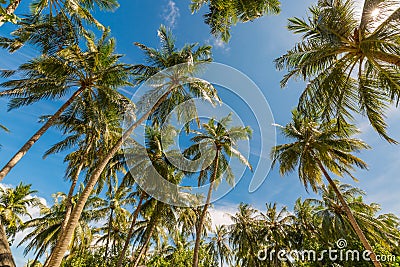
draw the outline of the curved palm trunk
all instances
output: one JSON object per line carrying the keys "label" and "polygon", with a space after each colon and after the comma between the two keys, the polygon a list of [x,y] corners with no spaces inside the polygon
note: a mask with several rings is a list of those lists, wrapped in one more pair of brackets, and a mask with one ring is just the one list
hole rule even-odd
{"label": "curved palm trunk", "polygon": [[20,149],[0,171],[0,182],[10,171],[22,158],[28,151],[39,139],[53,124],[65,110],[84,90],[84,88],[81,88],[75,92],[51,117]]}
{"label": "curved palm trunk", "polygon": [[145,242],[140,250],[140,251],[134,263],[133,267],[138,267],[139,264],[141,259],[144,255],[147,250],[149,244],[153,233],[156,226],[156,222],[153,222],[151,226],[151,228],[147,237],[146,238]]}
{"label": "curved palm trunk", "polygon": [[44,267],[59,267],[64,255],[68,249],[68,245],[71,241],[73,234],[85,205],[87,200],[91,194],[93,189],[97,182],[100,176],[108,163],[112,158],[118,151],[124,142],[136,128],[148,118],[166,99],[171,91],[170,89],[157,101],[153,108],[146,113],[136,122],[129,128],[104,157],[99,163],[93,172],[75,207],[72,212],[70,219],[63,235],[58,238],[55,248],[53,251],[49,261]]}
{"label": "curved palm trunk", "polygon": [[[6,14],[8,15],[13,14],[19,5],[21,1],[22,0],[14,0],[9,4],[5,10]],[[0,17],[0,28],[5,22],[5,17],[6,16],[2,15]]]}
{"label": "curved palm trunk", "polygon": [[123,248],[120,254],[118,261],[117,266],[121,266],[127,250],[129,246],[130,241],[132,237],[133,233],[137,218],[139,214],[143,201],[145,197],[145,193],[143,192],[140,197],[140,199],[138,205],[135,210],[133,215],[132,220],[128,234]]}
{"label": "curved palm trunk", "polygon": [[372,248],[358,224],[354,216],[343,196],[332,179],[319,160],[317,160],[317,163],[322,172],[335,192],[345,211],[350,223],[355,231],[361,242],[366,250],[370,251],[370,257],[375,267],[382,267],[381,263],[377,260],[376,254],[374,252]]}
{"label": "curved palm trunk", "polygon": [[204,206],[201,214],[199,220],[198,224],[196,228],[196,237],[194,250],[193,255],[193,260],[192,267],[198,267],[199,259],[199,254],[201,235],[202,233],[206,215],[208,207],[209,207],[210,203],[215,180],[217,175],[218,166],[219,162],[219,150],[217,150],[214,162],[215,166],[214,167],[214,172],[212,177],[211,178],[210,186],[208,192],[206,200],[206,204]]}
{"label": "curved palm trunk", "polygon": [[16,267],[12,254],[8,241],[8,239],[5,232],[4,227],[1,221],[0,222],[0,266],[9,267]]}
{"label": "curved palm trunk", "polygon": [[104,258],[104,262],[107,263],[108,260],[107,260],[109,245],[110,240],[111,236],[112,224],[113,211],[115,210],[111,209],[111,211],[108,226],[108,233],[106,242]]}
{"label": "curved palm trunk", "polygon": [[74,176],[73,177],[71,186],[67,197],[66,208],[66,213],[64,219],[61,226],[60,235],[64,232],[67,224],[69,220],[72,210],[72,200],[73,194],[81,171],[83,168],[84,162],[82,159],[82,161],[79,165]]}

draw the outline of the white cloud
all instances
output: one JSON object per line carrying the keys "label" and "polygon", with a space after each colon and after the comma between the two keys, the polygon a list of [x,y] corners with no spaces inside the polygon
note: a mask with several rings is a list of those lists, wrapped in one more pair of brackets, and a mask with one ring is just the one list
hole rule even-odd
{"label": "white cloud", "polygon": [[234,215],[235,214],[237,209],[237,205],[235,204],[224,204],[222,205],[217,205],[209,209],[209,211],[212,221],[212,229],[215,229],[216,226],[223,225],[228,225],[232,224],[232,220],[230,219],[230,215]]}
{"label": "white cloud", "polygon": [[170,28],[174,28],[176,26],[177,20],[180,16],[180,12],[179,9],[174,1],[170,0],[169,0],[163,12],[163,18],[166,23]]}
{"label": "white cloud", "polygon": [[225,52],[227,52],[231,49],[230,48],[227,43],[225,43],[222,39],[213,37],[212,37],[208,39],[207,38],[206,43],[207,43],[213,46],[213,48],[220,49],[221,49]]}

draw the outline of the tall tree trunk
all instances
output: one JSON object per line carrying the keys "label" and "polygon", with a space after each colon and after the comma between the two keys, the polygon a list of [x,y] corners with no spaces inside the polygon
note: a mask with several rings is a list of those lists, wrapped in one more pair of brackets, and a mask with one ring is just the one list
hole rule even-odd
{"label": "tall tree trunk", "polygon": [[85,88],[81,88],[75,92],[57,111],[28,141],[24,144],[21,148],[0,171],[0,182],[10,171],[22,158],[28,151],[38,140],[53,124],[60,116],[71,103],[83,92]]}
{"label": "tall tree trunk", "polygon": [[66,211],[64,219],[61,226],[60,235],[64,232],[67,224],[69,220],[71,212],[72,212],[72,199],[76,185],[78,181],[80,173],[83,168],[84,164],[84,159],[83,159],[80,164],[79,164],[75,173],[72,179],[72,181],[69,192],[67,198],[66,207]]}
{"label": "tall tree trunk", "polygon": [[334,182],[322,164],[321,161],[317,160],[318,165],[321,170],[336,194],[340,202],[343,207],[348,218],[352,226],[360,240],[366,250],[370,251],[370,257],[375,267],[382,267],[381,263],[377,260],[376,254],[374,253],[373,249],[366,238],[363,232],[359,226],[355,218],[346,201]]}
{"label": "tall tree trunk", "polygon": [[138,256],[137,256],[135,261],[133,267],[138,267],[139,264],[141,259],[145,253],[149,244],[153,233],[156,226],[156,222],[153,222],[151,226],[151,228],[148,235],[147,236],[145,242],[139,252]]}
{"label": "tall tree trunk", "polygon": [[139,214],[143,201],[145,197],[145,193],[143,192],[142,192],[137,206],[132,216],[132,220],[128,234],[123,248],[120,254],[118,261],[117,266],[122,266],[122,262],[125,256],[127,250],[129,246],[133,233],[137,218]]}
{"label": "tall tree trunk", "polygon": [[[19,5],[21,1],[22,0],[11,0],[11,2],[7,7],[5,10],[6,14],[8,15],[13,14]],[[0,28],[5,22],[5,17],[4,15],[0,15]]]}
{"label": "tall tree trunk", "polygon": [[113,211],[115,210],[111,209],[109,221],[107,238],[106,242],[104,258],[104,262],[107,263],[108,260],[107,260],[109,245],[110,240],[111,236],[112,224]]}
{"label": "tall tree trunk", "polygon": [[209,207],[210,203],[215,180],[216,179],[219,161],[219,153],[220,153],[219,149],[217,149],[215,158],[214,163],[215,164],[213,172],[214,172],[212,177],[211,178],[210,186],[208,192],[206,200],[206,204],[204,206],[197,225],[196,230],[196,237],[194,250],[193,255],[193,260],[192,267],[198,267],[199,258],[200,242],[206,215],[208,207]]}
{"label": "tall tree trunk", "polygon": [[12,254],[5,231],[4,227],[0,219],[0,267],[16,267]]}
{"label": "tall tree trunk", "polygon": [[126,131],[123,135],[116,143],[99,163],[93,172],[75,207],[72,212],[70,219],[63,235],[58,238],[55,248],[52,253],[51,258],[48,263],[45,267],[59,267],[64,255],[68,249],[68,245],[71,241],[73,234],[85,205],[87,200],[91,194],[93,189],[97,182],[100,176],[108,163],[112,158],[118,151],[123,143],[137,127],[147,119],[167,98],[171,90],[169,90],[157,101],[153,108],[146,113]]}

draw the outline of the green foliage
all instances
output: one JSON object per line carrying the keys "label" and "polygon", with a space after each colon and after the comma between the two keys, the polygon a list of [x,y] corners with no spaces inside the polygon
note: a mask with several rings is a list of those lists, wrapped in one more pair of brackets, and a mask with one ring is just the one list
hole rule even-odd
{"label": "green foliage", "polygon": [[209,25],[211,29],[211,33],[218,38],[221,38],[224,42],[228,42],[231,36],[230,32],[232,26],[239,22],[244,23],[250,21],[252,21],[265,15],[275,14],[279,14],[280,10],[280,2],[277,0],[255,0],[251,1],[235,0],[193,0],[190,6],[192,13],[199,11],[202,6],[207,5],[209,10],[204,16],[205,23]]}
{"label": "green foliage", "polygon": [[[366,0],[362,10],[357,10],[354,6],[355,1],[349,0],[335,0],[331,1],[321,1],[309,8],[309,13],[306,19],[296,18],[289,19],[288,29],[294,33],[302,35],[302,39],[290,50],[275,61],[278,69],[287,69],[288,73],[284,77],[280,85],[285,86],[290,78],[300,77],[308,83],[299,101],[299,108],[304,114],[314,110],[322,110],[322,119],[336,118],[340,121],[347,119],[352,119],[352,113],[360,113],[366,116],[375,130],[389,142],[396,143],[386,132],[387,125],[385,119],[385,115],[390,105],[398,103],[400,94],[400,79],[398,74],[400,67],[400,41],[399,37],[400,8],[395,5],[399,2],[390,0],[382,1]],[[377,7],[380,11],[379,18],[373,17],[371,13]],[[358,13],[363,14],[360,19]]]}

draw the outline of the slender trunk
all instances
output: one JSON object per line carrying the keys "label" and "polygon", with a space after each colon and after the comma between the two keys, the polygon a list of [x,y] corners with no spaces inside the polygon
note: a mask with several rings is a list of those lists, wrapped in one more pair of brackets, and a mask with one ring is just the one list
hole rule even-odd
{"label": "slender trunk", "polygon": [[66,213],[63,221],[61,226],[60,235],[64,232],[67,224],[69,220],[71,212],[72,212],[72,199],[77,182],[79,178],[80,173],[83,168],[84,164],[84,160],[83,159],[77,168],[77,169],[73,177],[69,192],[67,197],[66,208]]}
{"label": "slender trunk", "polygon": [[133,267],[137,267],[139,264],[141,259],[145,253],[147,249],[148,244],[149,244],[153,233],[156,226],[156,222],[152,223],[151,228],[147,237],[146,238],[145,242],[140,250],[140,251],[134,263]]}
{"label": "slender trunk", "polygon": [[73,94],[57,111],[35,134],[31,137],[0,171],[0,182],[10,171],[22,158],[28,151],[38,140],[53,124],[60,116],[71,103],[86,89],[82,87]]}
{"label": "slender trunk", "polygon": [[124,246],[120,254],[118,261],[117,266],[122,266],[122,262],[125,256],[127,250],[129,246],[133,233],[137,218],[139,214],[141,207],[143,201],[145,197],[145,193],[143,191],[142,193],[135,211],[134,212],[132,217],[132,221],[130,227]]}
{"label": "slender trunk", "polygon": [[4,227],[1,221],[0,222],[0,266],[3,267],[16,267],[12,254],[5,231]]}
{"label": "slender trunk", "polygon": [[319,167],[328,181],[330,185],[333,189],[342,205],[350,222],[350,223],[355,231],[361,242],[366,250],[370,251],[370,257],[375,267],[382,267],[381,263],[377,260],[376,254],[374,253],[373,249],[366,238],[363,232],[359,226],[353,214],[343,196],[330,176],[322,164],[318,159],[317,163]]}
{"label": "slender trunk", "polygon": [[[5,10],[6,14],[9,15],[13,14],[19,5],[21,1],[22,0],[10,0],[12,1],[7,7]],[[0,15],[0,28],[5,22],[5,17],[4,15]]]}
{"label": "slender trunk", "polygon": [[216,179],[219,161],[219,149],[217,149],[214,162],[215,166],[214,167],[214,172],[212,177],[211,178],[210,186],[208,192],[205,205],[204,206],[201,214],[196,229],[196,237],[194,250],[193,255],[193,260],[192,267],[198,267],[199,260],[199,256],[200,242],[206,215],[208,207],[209,207],[210,203],[215,180]]}
{"label": "slender trunk", "polygon": [[152,109],[145,114],[126,131],[123,135],[116,143],[99,163],[93,172],[75,207],[72,212],[71,216],[65,231],[63,235],[58,238],[54,251],[52,253],[51,259],[45,267],[59,267],[64,255],[68,249],[68,245],[71,241],[73,234],[85,205],[87,200],[91,194],[93,189],[97,182],[101,174],[111,159],[118,151],[123,143],[137,127],[147,119],[166,99],[171,91],[168,91],[158,100]]}
{"label": "slender trunk", "polygon": [[107,260],[109,244],[111,236],[112,224],[113,211],[115,210],[111,209],[109,221],[107,238],[106,242],[104,258],[104,261],[106,264]]}

